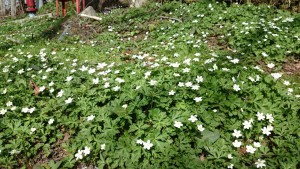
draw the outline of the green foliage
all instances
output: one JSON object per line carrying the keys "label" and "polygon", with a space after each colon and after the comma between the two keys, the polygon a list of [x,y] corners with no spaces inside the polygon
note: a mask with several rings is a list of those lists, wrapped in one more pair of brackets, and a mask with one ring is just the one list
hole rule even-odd
{"label": "green foliage", "polygon": [[[205,2],[199,3],[183,4],[177,2],[154,4],[138,9],[117,9],[109,15],[100,15],[104,19],[99,25],[100,35],[94,35],[93,39],[82,41],[79,35],[69,36],[60,42],[41,37],[32,42],[27,34],[28,29],[7,23],[0,27],[4,34],[13,34],[28,43],[16,44],[9,42],[1,34],[2,60],[0,66],[0,168],[32,167],[39,168],[71,168],[87,166],[103,168],[226,168],[232,165],[236,168],[254,168],[265,165],[269,168],[299,168],[300,149],[299,84],[287,81],[280,71],[279,62],[286,58],[286,50],[291,55],[299,55],[299,15],[274,10],[265,6],[235,5],[228,7],[224,4]],[[31,28],[37,28],[34,33],[41,36],[51,23],[59,25],[63,20],[53,19],[35,20],[24,24]],[[252,61],[263,60],[267,63],[275,62],[276,66],[265,72]],[[38,21],[42,26],[34,26]]]}

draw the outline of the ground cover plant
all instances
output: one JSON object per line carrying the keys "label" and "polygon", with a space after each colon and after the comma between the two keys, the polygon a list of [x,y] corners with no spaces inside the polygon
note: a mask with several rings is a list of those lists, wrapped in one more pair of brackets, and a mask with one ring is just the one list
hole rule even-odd
{"label": "ground cover plant", "polygon": [[[93,26],[95,33],[83,38],[78,34],[69,35],[57,42],[56,27],[51,28],[51,36],[35,38],[27,36],[29,27],[39,28],[32,34],[41,35],[53,23],[62,23],[61,19],[49,19],[33,20],[16,29],[10,21],[0,26],[1,33],[0,96],[0,167],[5,168],[80,168],[84,167],[97,168],[182,168],[299,168],[300,149],[299,84],[287,76],[281,68],[281,64],[287,57],[299,57],[300,15],[276,10],[269,6],[233,5],[229,7],[221,3],[204,1],[196,3],[187,4],[172,2],[161,5],[154,3],[139,9],[117,9],[106,15],[98,15],[104,19],[99,23],[84,21]],[[18,44],[6,38],[6,32],[13,39],[21,38],[22,43]],[[76,16],[72,19],[83,23]]]}

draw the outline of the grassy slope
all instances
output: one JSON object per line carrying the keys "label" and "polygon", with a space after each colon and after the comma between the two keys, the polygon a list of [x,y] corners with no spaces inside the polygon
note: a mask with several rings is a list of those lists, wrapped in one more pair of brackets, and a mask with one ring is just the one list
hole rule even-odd
{"label": "grassy slope", "polygon": [[[57,56],[64,58],[78,58],[81,60],[87,60],[92,63],[96,61],[104,61],[131,62],[130,55],[141,53],[153,53],[163,56],[171,56],[177,53],[182,57],[189,56],[199,50],[203,53],[214,53],[225,56],[230,55],[234,57],[239,57],[243,64],[247,65],[252,64],[257,64],[257,61],[262,61],[267,63],[274,62],[279,67],[275,69],[280,72],[280,66],[283,60],[288,56],[299,57],[299,45],[300,15],[271,9],[266,6],[235,6],[227,7],[223,5],[213,4],[214,10],[209,10],[208,3],[200,3],[192,5],[171,3],[161,6],[156,4],[152,4],[145,8],[137,9],[116,9],[110,14],[105,16],[101,14],[98,16],[103,17],[103,22],[96,22],[88,20],[72,15],[65,19],[59,18],[54,18],[33,20],[19,25],[14,24],[9,21],[0,25],[0,59],[6,60],[5,54],[17,55],[20,54],[25,56],[27,52],[33,53],[37,53],[43,48],[47,48],[53,51],[57,51]],[[245,22],[259,22],[263,17],[267,23],[278,17],[288,18],[289,17],[294,17],[294,23],[280,23],[279,25],[285,28],[282,33],[272,28],[268,27],[268,29],[287,38],[272,38],[265,43],[258,43],[257,41],[264,41],[264,34],[263,30],[249,30],[250,34],[240,33],[247,31]],[[58,42],[57,39],[62,30],[62,23],[66,23],[67,18],[70,25],[75,26],[70,32],[71,36],[67,36],[64,40]],[[187,42],[195,42],[199,40],[199,48],[196,48]],[[262,52],[267,52],[270,56],[266,58],[262,56]],[[276,45],[281,45],[280,49],[276,49]],[[90,32],[82,31],[85,27]],[[18,49],[22,49],[22,53],[18,52]],[[21,43],[12,42],[16,40]]]}

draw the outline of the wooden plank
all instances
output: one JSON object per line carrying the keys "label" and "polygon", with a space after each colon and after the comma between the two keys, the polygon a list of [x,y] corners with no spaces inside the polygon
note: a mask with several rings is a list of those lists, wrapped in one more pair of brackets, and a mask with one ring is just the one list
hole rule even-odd
{"label": "wooden plank", "polygon": [[5,16],[5,0],[0,0],[0,16]]}
{"label": "wooden plank", "polygon": [[16,0],[11,0],[11,16],[16,16]]}

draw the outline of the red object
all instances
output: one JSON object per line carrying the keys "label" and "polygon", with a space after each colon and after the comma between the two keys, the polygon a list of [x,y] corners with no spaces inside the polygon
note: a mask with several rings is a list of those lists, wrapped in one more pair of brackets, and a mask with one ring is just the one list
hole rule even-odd
{"label": "red object", "polygon": [[26,11],[29,12],[36,12],[37,10],[35,7],[35,1],[33,0],[26,0],[27,7]]}
{"label": "red object", "polygon": [[[70,0],[56,0],[56,15],[59,16],[59,1],[60,1],[62,5],[61,4],[62,8],[62,16],[66,16],[67,9],[66,8],[66,2]],[[85,0],[76,0],[76,11],[78,15],[80,12],[80,1],[82,1],[82,9],[85,9]],[[71,1],[74,3],[74,0]]]}

